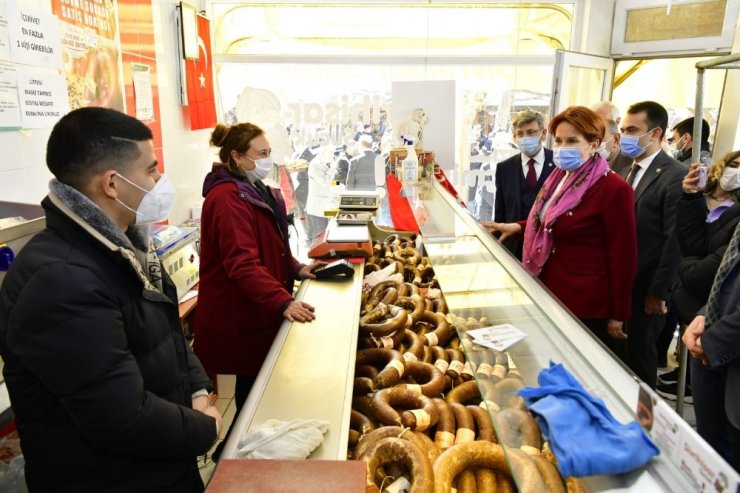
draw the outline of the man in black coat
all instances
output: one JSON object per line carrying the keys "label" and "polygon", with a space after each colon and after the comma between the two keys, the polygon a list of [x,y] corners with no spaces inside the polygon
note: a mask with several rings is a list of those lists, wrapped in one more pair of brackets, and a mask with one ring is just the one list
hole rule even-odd
{"label": "man in black coat", "polygon": [[633,165],[620,173],[635,189],[635,207],[638,247],[638,269],[633,288],[631,318],[625,325],[628,334],[627,345],[627,365],[644,381],[655,389],[657,374],[657,351],[655,343],[660,330],[663,326],[672,286],[676,278],[680,253],[675,231],[676,211],[677,202],[682,192],[681,183],[687,172],[687,167],[666,154],[660,147],[667,126],[668,118],[665,108],[651,100],[632,105],[621,122],[620,129],[622,133],[620,143],[622,153],[634,160]]}
{"label": "man in black coat", "polygon": [[[495,177],[495,202],[491,215],[491,205],[493,201],[493,194],[487,190],[485,182],[479,189],[477,197],[478,218],[484,226],[490,223],[490,219],[498,223],[509,223],[526,220],[537,194],[554,167],[552,151],[542,146],[546,134],[543,116],[537,112],[526,110],[517,114],[512,122],[513,136],[521,152],[501,162],[496,166]],[[522,246],[519,238],[508,237],[503,244],[521,260]],[[487,164],[480,168],[485,172],[491,167]]]}
{"label": "man in black coat", "polygon": [[174,188],[158,170],[150,130],[138,120],[113,110],[93,107],[74,110],[62,118],[52,130],[47,147],[47,165],[55,177],[42,204],[46,213],[46,227],[23,248],[7,273],[0,291],[0,353],[5,363],[4,372],[24,456],[28,491],[195,492],[204,490],[195,458],[207,452],[218,436],[222,417],[207,399],[212,385],[179,328],[176,286],[163,271],[150,240],[149,223],[165,219],[174,200]]}

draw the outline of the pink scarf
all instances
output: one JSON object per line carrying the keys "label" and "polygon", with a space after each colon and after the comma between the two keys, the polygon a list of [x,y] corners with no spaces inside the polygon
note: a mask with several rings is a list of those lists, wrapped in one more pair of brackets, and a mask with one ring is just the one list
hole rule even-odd
{"label": "pink scarf", "polygon": [[554,169],[546,180],[536,198],[528,217],[524,236],[523,251],[523,264],[526,269],[535,276],[539,275],[553,249],[552,228],[557,219],[579,205],[586,192],[602,177],[611,172],[605,159],[596,155],[570,174],[558,193],[550,202],[545,212],[544,221],[540,221],[540,214],[544,205],[555,192],[559,183],[566,173],[560,168]]}

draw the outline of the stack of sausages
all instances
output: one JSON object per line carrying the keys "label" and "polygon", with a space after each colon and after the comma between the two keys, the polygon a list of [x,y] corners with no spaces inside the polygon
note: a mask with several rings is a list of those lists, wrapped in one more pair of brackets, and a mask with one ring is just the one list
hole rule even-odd
{"label": "stack of sausages", "polygon": [[363,296],[350,427],[349,458],[367,461],[367,492],[379,492],[401,476],[410,482],[410,492],[478,492],[516,491],[543,492],[582,491],[581,483],[572,477],[564,481],[558,473],[553,455],[542,441],[540,429],[517,392],[524,385],[521,376],[507,354],[473,347],[468,338],[458,339],[455,327],[463,334],[468,329],[484,326],[488,320],[458,317],[449,313],[428,258],[423,258],[415,246],[414,238],[403,238],[393,235],[385,241],[374,243],[374,254],[365,265],[366,274],[396,262],[396,271],[402,274],[403,282],[383,281]]}

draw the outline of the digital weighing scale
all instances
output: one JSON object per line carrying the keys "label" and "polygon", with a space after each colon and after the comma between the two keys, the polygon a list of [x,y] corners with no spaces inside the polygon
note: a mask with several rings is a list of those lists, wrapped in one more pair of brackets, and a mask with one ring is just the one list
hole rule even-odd
{"label": "digital weighing scale", "polygon": [[376,192],[362,191],[345,191],[340,195],[339,208],[336,218],[331,219],[326,230],[318,235],[312,244],[307,255],[311,258],[368,257],[372,255],[372,244],[368,225],[372,220],[372,214],[379,206],[379,196]]}
{"label": "digital weighing scale", "polygon": [[379,206],[380,198],[378,194],[374,192],[364,191],[345,191],[341,193],[339,201],[339,211],[376,211]]}

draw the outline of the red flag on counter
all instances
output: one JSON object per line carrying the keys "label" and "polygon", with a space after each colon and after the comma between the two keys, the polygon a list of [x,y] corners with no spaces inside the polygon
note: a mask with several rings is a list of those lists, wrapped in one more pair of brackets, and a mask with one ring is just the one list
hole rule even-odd
{"label": "red flag on counter", "polygon": [[185,59],[188,103],[190,118],[190,126],[192,130],[208,128],[213,128],[217,123],[212,71],[213,61],[211,55],[210,28],[210,22],[207,18],[197,15],[199,58],[196,60]]}

